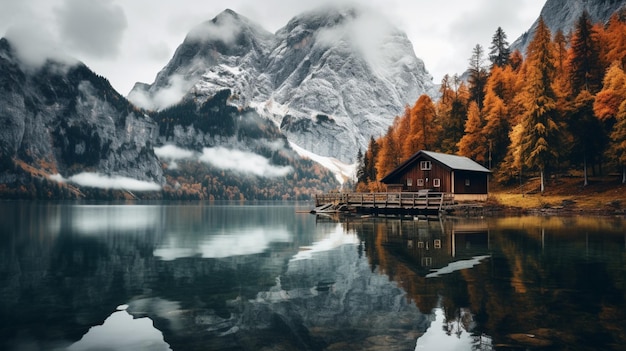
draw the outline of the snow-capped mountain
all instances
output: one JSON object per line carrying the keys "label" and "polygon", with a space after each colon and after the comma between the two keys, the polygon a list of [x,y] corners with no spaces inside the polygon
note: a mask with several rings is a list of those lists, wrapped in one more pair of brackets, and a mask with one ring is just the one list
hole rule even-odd
{"label": "snow-capped mountain", "polygon": [[254,107],[259,114],[274,121],[291,142],[318,155],[333,157],[347,163],[354,162],[358,147],[365,149],[369,137],[383,134],[396,116],[402,113],[405,105],[411,104],[422,94],[436,95],[435,86],[422,61],[416,57],[411,43],[405,34],[379,16],[364,8],[332,6],[305,13],[292,19],[286,26],[271,34],[248,19],[230,10],[226,10],[213,19],[194,28],[179,47],[171,60],[157,76],[152,85],[138,83],[129,94],[129,99],[140,106],[157,110],[186,99],[203,102],[222,90],[229,89],[233,92],[228,102],[241,108]]}

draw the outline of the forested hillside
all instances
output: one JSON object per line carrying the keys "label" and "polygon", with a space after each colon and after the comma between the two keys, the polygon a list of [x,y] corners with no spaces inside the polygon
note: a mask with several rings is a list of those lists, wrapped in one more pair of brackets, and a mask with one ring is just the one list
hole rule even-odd
{"label": "forested hillside", "polygon": [[589,175],[621,171],[622,181],[626,183],[626,75],[624,71],[626,60],[626,13],[616,13],[607,24],[592,23],[586,11],[580,17],[571,33],[552,33],[541,18],[525,53],[510,50],[505,32],[499,27],[495,33],[488,53],[478,44],[472,51],[467,82],[456,76],[445,76],[441,83],[439,101],[433,101],[427,96],[421,96],[413,106],[407,106],[403,115],[397,117],[385,135],[377,139],[372,138],[365,153],[358,153],[357,189],[361,191],[374,191],[384,189],[378,181],[408,157],[422,149],[462,155],[472,158],[492,170],[497,181],[504,184],[519,181],[520,177],[541,176],[541,192],[551,175],[583,173],[585,186]]}

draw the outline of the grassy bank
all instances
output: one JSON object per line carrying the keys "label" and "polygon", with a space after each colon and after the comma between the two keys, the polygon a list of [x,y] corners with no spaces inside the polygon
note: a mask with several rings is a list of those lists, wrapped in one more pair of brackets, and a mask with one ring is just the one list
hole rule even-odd
{"label": "grassy bank", "polygon": [[589,184],[585,187],[582,177],[564,177],[556,179],[552,179],[546,184],[546,188],[542,195],[540,191],[540,180],[533,178],[520,185],[512,186],[503,186],[496,184],[490,184],[490,204],[508,209],[529,210],[543,210],[547,209],[569,211],[613,213],[623,213],[626,208],[626,184],[621,184],[620,176],[607,176],[589,178]]}

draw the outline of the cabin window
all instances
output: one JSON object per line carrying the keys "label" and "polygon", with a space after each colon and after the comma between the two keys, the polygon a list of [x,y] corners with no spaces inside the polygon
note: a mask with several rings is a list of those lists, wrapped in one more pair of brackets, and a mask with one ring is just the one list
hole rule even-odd
{"label": "cabin window", "polygon": [[433,266],[432,265],[432,257],[423,257],[422,260],[422,266],[427,267]]}
{"label": "cabin window", "polygon": [[422,187],[424,186],[424,179],[417,179],[417,186]]}
{"label": "cabin window", "polygon": [[465,179],[465,186],[470,186],[470,179]]}
{"label": "cabin window", "polygon": [[430,170],[432,165],[431,166],[431,161],[421,161],[420,164],[420,169],[423,170]]}
{"label": "cabin window", "polygon": [[434,242],[434,248],[437,249],[441,249],[441,240],[439,239],[435,239]]}
{"label": "cabin window", "polygon": [[435,178],[434,180],[433,178],[433,187],[440,187],[440,180],[439,178]]}
{"label": "cabin window", "polygon": [[424,248],[424,242],[420,241],[419,240],[418,245],[417,247],[420,248]]}
{"label": "cabin window", "polygon": [[412,178],[407,178],[406,183],[407,186],[410,187],[414,184],[413,183]]}

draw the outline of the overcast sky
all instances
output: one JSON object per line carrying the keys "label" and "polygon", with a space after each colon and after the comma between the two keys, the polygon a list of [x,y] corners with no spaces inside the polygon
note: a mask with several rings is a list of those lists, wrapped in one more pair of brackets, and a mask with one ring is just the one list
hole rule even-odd
{"label": "overcast sky", "polygon": [[[259,24],[272,33],[285,25],[294,16],[328,2],[324,0],[297,1],[293,0],[232,0],[228,1],[196,0],[157,1],[153,0],[0,0],[0,35],[27,43],[26,48],[34,60],[43,53],[66,54],[82,61],[98,74],[107,77],[120,94],[127,95],[136,81],[152,83],[158,71],[164,67],[186,35],[195,25],[213,18],[227,7]],[[479,43],[487,51],[497,27],[502,27],[510,44],[527,30],[538,17],[546,0],[362,0],[353,2],[375,9],[406,33],[413,44],[417,58],[421,58],[437,84],[445,74],[461,73],[466,69],[474,46]]]}

